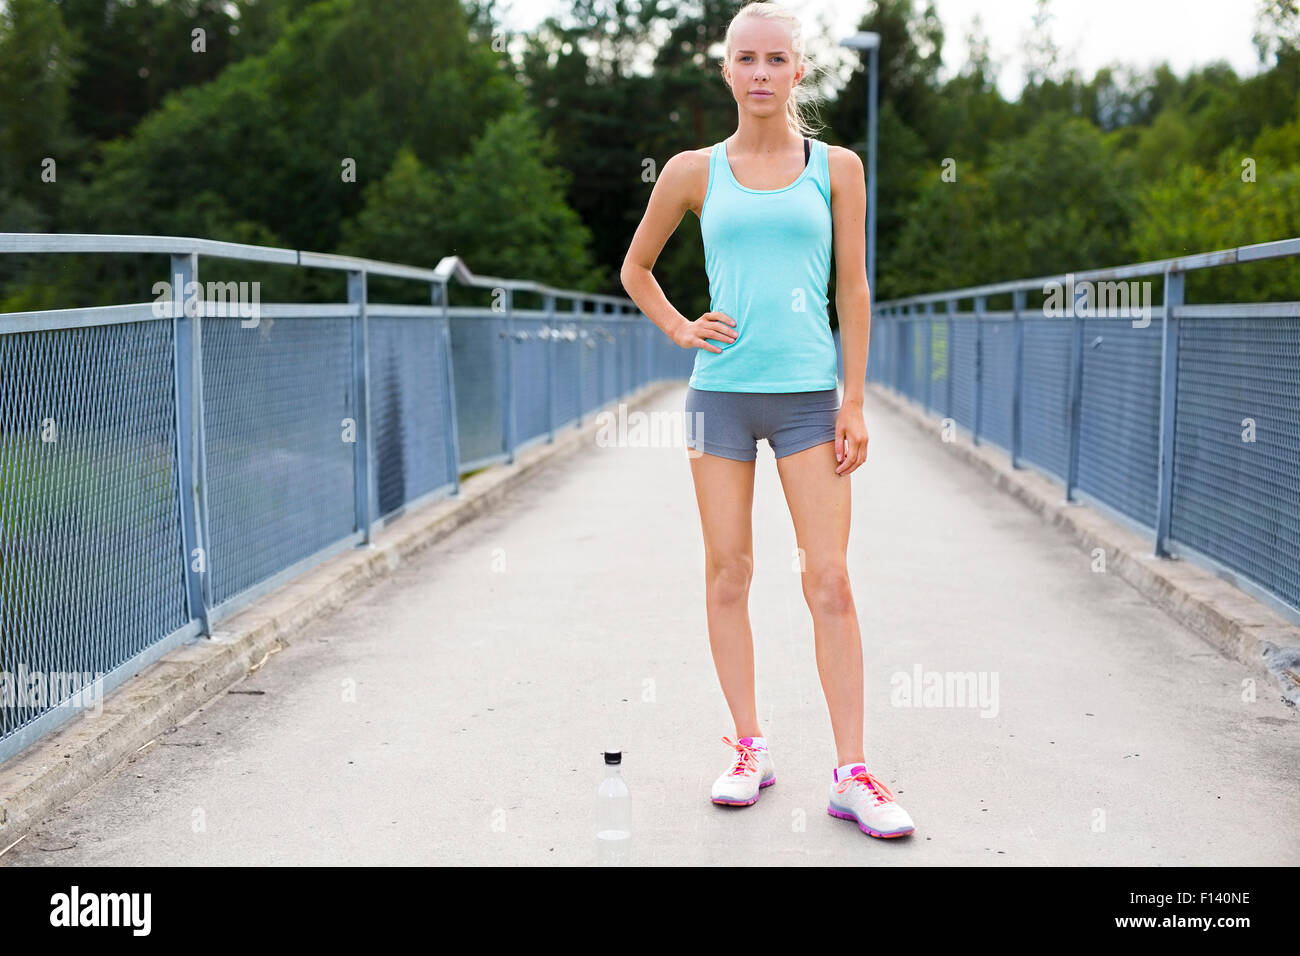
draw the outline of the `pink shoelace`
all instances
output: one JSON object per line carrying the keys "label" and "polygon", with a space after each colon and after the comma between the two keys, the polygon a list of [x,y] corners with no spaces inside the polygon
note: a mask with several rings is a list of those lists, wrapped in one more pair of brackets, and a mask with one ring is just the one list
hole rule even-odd
{"label": "pink shoelace", "polygon": [[734,741],[727,737],[723,736],[722,741],[737,750],[737,759],[733,768],[729,771],[729,775],[741,775],[759,771],[758,761],[755,755],[757,749],[738,741]]}
{"label": "pink shoelace", "polygon": [[894,795],[885,784],[863,769],[848,779],[861,783],[872,790],[878,804],[881,804],[895,800]]}

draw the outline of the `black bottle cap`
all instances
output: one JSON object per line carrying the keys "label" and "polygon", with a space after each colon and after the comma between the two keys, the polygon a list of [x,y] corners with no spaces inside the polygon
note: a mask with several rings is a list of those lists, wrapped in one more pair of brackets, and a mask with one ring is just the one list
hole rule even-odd
{"label": "black bottle cap", "polygon": [[604,761],[606,765],[616,765],[621,764],[621,751],[604,751]]}

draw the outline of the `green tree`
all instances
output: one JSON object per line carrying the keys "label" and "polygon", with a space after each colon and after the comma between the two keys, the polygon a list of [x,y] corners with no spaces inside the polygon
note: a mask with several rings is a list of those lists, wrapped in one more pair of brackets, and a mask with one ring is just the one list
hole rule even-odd
{"label": "green tree", "polygon": [[295,11],[305,6],[308,0],[199,0],[123,3],[118,0],[47,0],[47,4],[61,10],[68,28],[78,37],[82,53],[73,90],[71,118],[79,133],[97,141],[127,135],[144,116],[158,107],[169,92],[212,80],[231,63],[248,55],[264,52]]}
{"label": "green tree", "polygon": [[457,0],[326,0],[303,9],[266,54],[236,62],[212,82],[173,93],[125,139],[102,146],[102,161],[87,171],[88,184],[78,193],[72,229],[86,231],[181,234],[244,242],[253,236],[293,247],[330,251],[338,242],[341,223],[362,208],[362,188],[388,171],[398,150],[407,145],[432,169],[456,160],[491,119],[519,105],[521,97],[498,56],[484,44],[470,44]]}
{"label": "green tree", "polygon": [[1134,183],[1130,160],[1118,153],[1113,142],[1085,120],[1058,112],[1045,115],[1026,135],[993,145],[986,170],[956,167],[956,181],[945,181],[937,171],[926,183],[896,243],[886,256],[892,282],[905,294],[1124,263],[1131,252],[1129,235]]}
{"label": "green tree", "polygon": [[[61,194],[60,185],[73,178],[78,140],[68,119],[70,95],[80,46],[74,34],[65,26],[58,7],[43,0],[11,0],[0,8],[0,87],[5,93],[0,99],[0,231],[39,231],[55,220]],[[42,180],[46,158],[54,160],[55,182]]]}
{"label": "green tree", "polygon": [[[1226,148],[1209,170],[1193,164],[1176,167],[1158,181],[1145,183],[1138,193],[1138,206],[1133,227],[1134,253],[1142,259],[1157,259],[1300,236],[1300,108],[1290,123],[1263,131],[1246,149]],[[1300,281],[1300,266],[1293,259],[1199,271],[1189,277],[1188,302],[1294,300]]]}
{"label": "green tree", "polygon": [[[997,87],[998,67],[991,58],[988,39],[977,15],[966,39],[966,60],[956,75],[943,85],[934,103],[936,138],[924,160],[930,167],[911,181],[914,195],[942,159],[952,158],[962,167],[983,165],[993,144],[1015,135],[1017,131],[1016,108],[1002,97]],[[886,154],[893,152],[898,142],[891,137]],[[909,155],[906,162],[915,163],[914,157]],[[894,175],[898,186],[905,182]],[[902,131],[890,131],[892,137]]]}
{"label": "green tree", "polygon": [[562,287],[598,288],[606,278],[593,263],[589,251],[590,233],[563,199],[567,174],[553,165],[555,145],[550,135],[541,134],[531,113],[521,109],[490,122],[469,153],[440,173],[424,167],[411,149],[400,150],[388,174],[366,188],[362,211],[344,225],[341,252],[432,267],[443,255],[459,255],[475,273],[534,279]]}

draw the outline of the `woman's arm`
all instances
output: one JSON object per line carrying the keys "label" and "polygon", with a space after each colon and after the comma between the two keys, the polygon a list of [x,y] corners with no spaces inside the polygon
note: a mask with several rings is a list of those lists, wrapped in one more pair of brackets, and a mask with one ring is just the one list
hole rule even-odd
{"label": "woman's arm", "polygon": [[687,210],[693,208],[701,174],[707,182],[708,156],[686,151],[673,156],[664,166],[656,180],[645,212],[626,254],[620,273],[622,285],[641,311],[647,316],[673,341],[684,348],[701,347],[719,354],[722,349],[708,342],[708,338],[732,342],[736,337],[726,323],[734,327],[734,320],[720,312],[710,312],[693,322],[671,305],[651,271],[668,238],[672,235]]}
{"label": "woman's arm", "polygon": [[832,198],[833,238],[836,267],[836,303],[844,365],[844,402],[862,406],[870,333],[870,296],[865,267],[865,222],[866,196],[864,171],[860,157],[848,148],[832,146],[829,151]]}
{"label": "woman's arm", "polygon": [[870,295],[865,268],[865,181],[862,163],[857,154],[843,147],[829,147],[834,250],[836,265],[836,303],[844,365],[844,393],[836,425],[837,474],[848,475],[865,460],[869,438],[863,417],[865,378],[870,330]]}

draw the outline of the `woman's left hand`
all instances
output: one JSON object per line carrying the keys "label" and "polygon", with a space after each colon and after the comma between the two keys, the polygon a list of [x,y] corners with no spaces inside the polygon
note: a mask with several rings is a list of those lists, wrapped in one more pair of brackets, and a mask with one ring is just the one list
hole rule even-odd
{"label": "woman's left hand", "polygon": [[837,461],[836,473],[840,475],[850,474],[862,464],[866,457],[869,438],[860,403],[847,401],[842,404],[837,416],[835,449]]}

